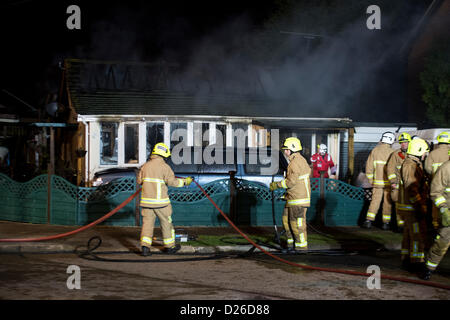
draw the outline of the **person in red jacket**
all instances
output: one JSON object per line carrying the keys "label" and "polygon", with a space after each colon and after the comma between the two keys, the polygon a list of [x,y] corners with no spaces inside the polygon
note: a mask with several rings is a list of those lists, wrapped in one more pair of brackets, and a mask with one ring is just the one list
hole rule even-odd
{"label": "person in red jacket", "polygon": [[324,172],[324,178],[329,178],[328,170],[330,169],[331,175],[335,175],[336,173],[336,167],[331,157],[327,152],[327,147],[325,144],[321,144],[317,147],[319,147],[319,152],[311,156],[311,162],[313,165],[313,177],[315,178],[319,178],[322,171]]}

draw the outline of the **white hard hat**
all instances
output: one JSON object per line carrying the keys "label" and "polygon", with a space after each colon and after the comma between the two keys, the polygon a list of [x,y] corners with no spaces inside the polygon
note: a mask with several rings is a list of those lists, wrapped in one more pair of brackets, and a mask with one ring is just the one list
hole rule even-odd
{"label": "white hard hat", "polygon": [[389,144],[393,144],[395,140],[395,136],[394,133],[390,132],[387,132],[383,133],[381,138],[381,142]]}
{"label": "white hard hat", "polygon": [[319,152],[327,152],[327,146],[324,144],[320,144],[319,147]]}

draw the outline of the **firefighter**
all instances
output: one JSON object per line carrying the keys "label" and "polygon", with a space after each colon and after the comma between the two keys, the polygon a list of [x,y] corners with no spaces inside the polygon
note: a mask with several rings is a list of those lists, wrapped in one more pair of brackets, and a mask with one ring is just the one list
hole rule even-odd
{"label": "firefighter", "polygon": [[372,224],[375,220],[376,215],[382,202],[382,220],[383,222],[382,229],[385,230],[389,229],[389,224],[391,217],[391,211],[392,207],[390,197],[390,185],[387,177],[386,164],[389,157],[393,151],[391,147],[395,139],[395,135],[391,132],[386,132],[382,134],[380,142],[371,152],[366,163],[366,175],[370,183],[373,187],[372,192],[372,199],[369,206],[365,221],[362,226],[364,228],[371,228]]}
{"label": "firefighter", "polygon": [[330,169],[331,176],[336,174],[336,168],[331,157],[327,152],[327,147],[325,144],[321,144],[318,146],[319,152],[311,156],[311,162],[313,165],[313,178],[320,178],[321,171],[324,173],[324,178],[329,178],[328,171]]}
{"label": "firefighter", "polygon": [[424,255],[426,236],[426,219],[427,209],[428,187],[425,173],[423,169],[422,162],[426,156],[429,149],[427,142],[419,137],[410,141],[407,151],[407,156],[402,165],[400,170],[402,182],[402,186],[399,193],[398,208],[400,210],[405,222],[404,226],[401,253],[402,264],[404,268],[410,271],[418,271],[422,262],[424,261]]}
{"label": "firefighter", "polygon": [[161,226],[163,239],[164,248],[167,253],[174,253],[180,249],[180,245],[175,245],[175,231],[172,224],[172,209],[168,193],[168,186],[175,187],[189,186],[193,179],[189,177],[183,179],[175,177],[174,173],[170,167],[165,161],[171,154],[168,146],[163,143],[157,143],[154,147],[149,160],[141,168],[137,178],[137,182],[142,185],[140,204],[142,211],[143,222],[140,239],[143,257],[151,254],[150,249],[152,244],[155,219],[158,217]]}
{"label": "firefighter", "polygon": [[440,226],[433,244],[427,254],[424,271],[421,275],[422,279],[429,280],[433,272],[437,267],[447,251],[450,244],[450,163],[450,149],[448,153],[449,160],[443,163],[435,173],[434,177],[431,184],[431,190],[430,192],[432,201],[439,210]]}
{"label": "firefighter", "polygon": [[280,188],[286,189],[285,197],[286,203],[282,218],[284,228],[286,233],[287,241],[287,252],[293,252],[303,250],[307,250],[307,239],[306,216],[307,208],[310,207],[310,197],[311,193],[310,186],[310,176],[311,170],[305,158],[299,153],[302,148],[301,143],[299,139],[295,137],[290,137],[285,140],[282,148],[289,161],[285,179],[281,181],[270,183],[270,191]]}
{"label": "firefighter", "polygon": [[404,132],[399,135],[398,140],[400,144],[400,148],[394,151],[389,158],[386,167],[388,177],[391,187],[391,194],[390,194],[392,202],[395,203],[395,208],[397,223],[398,230],[402,231],[404,223],[401,213],[398,209],[398,195],[400,186],[402,182],[400,178],[400,172],[401,166],[406,157],[406,154],[409,142],[411,141],[411,137],[408,133]]}
{"label": "firefighter", "polygon": [[[450,132],[441,132],[437,137],[438,145],[430,153],[425,162],[424,168],[427,173],[430,177],[430,181],[432,181],[437,169],[441,166],[443,162],[447,161],[448,155],[450,148]],[[439,226],[439,215],[437,207],[432,206],[432,222],[433,225],[436,230]]]}

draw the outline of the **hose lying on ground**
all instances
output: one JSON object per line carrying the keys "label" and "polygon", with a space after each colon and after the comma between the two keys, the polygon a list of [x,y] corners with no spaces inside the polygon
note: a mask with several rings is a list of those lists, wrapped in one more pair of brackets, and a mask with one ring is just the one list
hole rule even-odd
{"label": "hose lying on ground", "polygon": [[[328,268],[316,267],[305,265],[300,264],[286,260],[271,253],[265,250],[259,245],[252,240],[239,229],[230,219],[218,206],[208,194],[200,185],[199,183],[194,180],[193,182],[197,185],[202,192],[210,201],[214,206],[234,229],[250,243],[255,247],[265,254],[279,261],[295,267],[299,267],[303,269],[313,270],[327,272],[337,273],[367,277],[372,276],[372,274],[348,270]],[[428,286],[435,287],[443,289],[450,290],[450,286],[444,284],[426,281],[425,280],[413,279],[392,276],[386,275],[381,275],[380,278],[391,280],[410,283]]]}
{"label": "hose lying on ground", "polygon": [[[222,210],[218,206],[208,194],[195,179],[194,182],[201,191],[234,229],[251,244],[265,254],[273,258],[274,259],[286,264],[304,269],[327,272],[344,274],[367,277],[372,276],[372,274],[348,270],[340,269],[316,267],[300,264],[286,260],[267,251],[252,240],[238,228]],[[130,202],[140,193],[141,189],[138,189],[134,194],[129,197],[122,203],[114,209],[99,219],[87,225],[72,231],[56,235],[36,238],[1,239],[0,242],[26,242],[43,241],[57,239],[69,236],[80,232],[90,228],[107,219],[116,213]],[[392,276],[382,274],[379,276],[383,279],[422,285],[434,287],[442,289],[450,290],[450,286],[444,284],[416,279],[412,279]]]}
{"label": "hose lying on ground", "polygon": [[[76,252],[80,258],[88,260],[100,261],[105,262],[119,262],[136,263],[175,262],[187,262],[209,260],[214,260],[228,258],[231,256],[227,254],[219,254],[215,253],[209,254],[202,254],[198,253],[194,254],[183,254],[177,253],[177,257],[171,259],[167,258],[161,259],[155,259],[154,257],[150,257],[146,259],[142,259],[140,256],[140,252],[122,251],[93,252],[100,247],[102,243],[102,239],[98,236],[94,236],[88,240],[87,247],[85,251]],[[112,254],[116,255],[123,254],[134,254],[139,255],[139,259],[129,259],[107,258],[101,257],[98,255],[112,255]],[[95,239],[98,242],[92,245],[92,243]],[[181,256],[187,256],[185,257],[179,257]]]}

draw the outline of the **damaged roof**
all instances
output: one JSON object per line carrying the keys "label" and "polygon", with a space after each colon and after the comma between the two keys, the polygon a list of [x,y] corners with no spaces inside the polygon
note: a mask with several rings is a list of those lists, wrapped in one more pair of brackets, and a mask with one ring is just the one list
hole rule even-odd
{"label": "damaged roof", "polygon": [[65,60],[66,79],[72,107],[80,115],[165,115],[169,116],[182,115],[240,116],[245,117],[284,117],[283,110],[289,108],[290,112],[289,117],[304,117],[313,116],[314,110],[303,109],[296,101],[276,100],[268,97],[262,80],[256,72],[245,79],[236,79],[232,88],[228,83],[221,83],[219,78],[212,79],[200,73],[194,76],[185,74],[178,66],[164,63],[111,62],[69,59]]}

